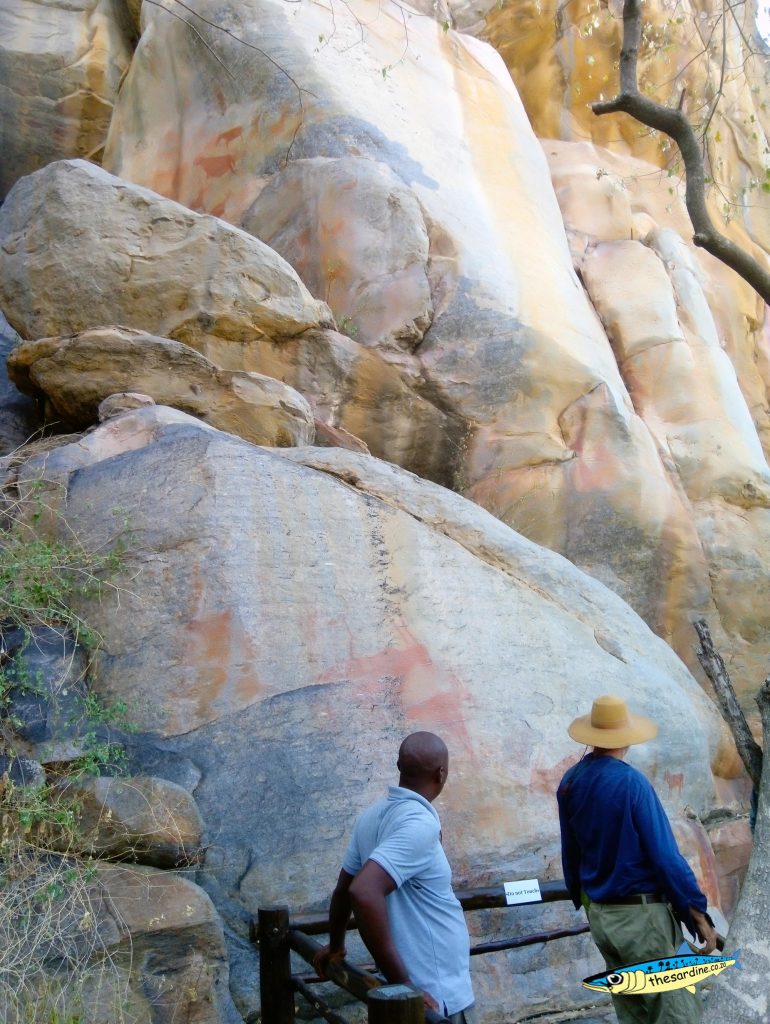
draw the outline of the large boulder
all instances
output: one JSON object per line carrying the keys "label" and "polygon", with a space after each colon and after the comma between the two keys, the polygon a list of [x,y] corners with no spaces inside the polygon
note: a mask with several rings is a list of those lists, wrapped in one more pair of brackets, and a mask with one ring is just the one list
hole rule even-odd
{"label": "large boulder", "polygon": [[[684,806],[705,817],[714,800],[709,764],[721,755],[719,718],[684,665],[622,600],[559,556],[530,543],[470,501],[371,457],[328,448],[261,450],[167,408],[149,406],[110,420],[73,445],[56,449],[44,461],[52,499],[89,549],[117,542],[111,508],[128,509],[128,529],[120,541],[127,583],[101,604],[84,601],[81,609],[105,637],[94,667],[94,686],[107,702],[130,693],[154,775],[165,758],[170,775],[192,762],[199,774],[195,795],[204,823],[206,852],[200,875],[231,930],[241,1010],[253,1011],[254,962],[246,937],[249,916],[262,904],[286,901],[296,910],[325,906],[354,816],[394,778],[396,747],[405,733],[425,727],[445,736],[452,754],[451,781],[440,801],[445,841],[457,883],[481,884],[518,876],[559,877],[555,783],[580,753],[566,736],[566,725],[601,690],[616,691],[661,722],[660,741],[634,750],[634,762],[653,776],[672,816],[682,829]],[[490,1016],[572,1008],[579,980],[592,966],[585,941],[551,949],[546,975],[536,957],[515,962],[523,973],[514,989],[502,981],[513,961],[481,963],[476,974],[481,1003]],[[692,846],[694,867],[711,887],[714,868],[698,841]],[[23,466],[19,483],[40,477],[41,458]],[[571,907],[549,911],[550,919],[573,920]],[[471,918],[475,932],[490,932],[495,922]]]}
{"label": "large boulder", "polygon": [[133,33],[123,0],[15,0],[0,4],[0,153],[0,201],[18,178],[62,157],[98,157],[103,147],[119,85],[131,59]]}
{"label": "large boulder", "polygon": [[183,876],[146,867],[98,864],[96,880],[104,896],[104,915],[99,922],[99,938],[114,962],[122,968],[122,988],[140,1024],[175,1024],[181,1018],[193,1024],[242,1024],[228,991],[228,965],[221,919],[207,894],[191,880]]}
{"label": "large boulder", "polygon": [[74,852],[91,856],[131,860],[157,867],[177,867],[194,863],[200,852],[202,824],[194,799],[184,788],[172,782],[150,776],[123,777],[89,776],[62,780],[57,789],[65,800],[74,801],[77,808],[77,837],[71,844]]}
{"label": "large boulder", "polygon": [[[179,407],[257,443],[277,443],[268,430],[289,426],[284,438],[302,443],[312,440],[300,399],[280,387],[244,376],[242,371],[277,379],[307,396],[318,419],[360,437],[374,453],[441,482],[451,483],[469,428],[463,419],[422,394],[413,367],[407,374],[358,341],[321,326],[333,323],[327,306],[312,299],[289,265],[258,240],[213,217],[202,217],[81,162],[60,162],[17,184],[0,214],[0,295],[8,295],[9,315],[25,337],[38,343],[17,354],[13,363],[20,383],[43,391],[63,418],[87,425],[93,421],[97,402],[111,392],[139,388],[161,402]],[[401,186],[394,196],[403,206],[396,220],[418,249],[425,230],[421,220],[412,226],[403,211],[420,214]],[[164,335],[194,348],[216,365],[207,369],[182,347],[155,342],[151,358],[147,334]],[[381,168],[368,174],[378,185],[396,189],[392,175]],[[79,333],[80,337],[62,344],[54,357],[53,342],[40,337]],[[382,282],[381,301],[391,300],[398,273]],[[266,425],[251,424],[251,408],[259,405]],[[143,340],[126,328],[105,330],[104,323],[122,324],[142,333]],[[99,356],[99,345],[110,347],[110,358]],[[378,210],[389,210],[387,190]],[[412,261],[407,276],[420,277]],[[47,241],[39,250],[40,231]],[[389,251],[391,265],[399,252]],[[91,260],[103,260],[96,270]]]}
{"label": "large boulder", "polygon": [[13,873],[4,889],[5,912],[0,920],[0,933],[9,964],[26,973],[3,982],[4,1021],[88,1020],[98,1024],[110,1024],[127,1019],[138,1024],[174,1024],[181,1019],[194,1024],[242,1024],[228,993],[228,965],[221,921],[208,895],[188,878],[146,867],[94,863],[90,865],[29,849],[20,849],[12,863]]}
{"label": "large boulder", "polygon": [[97,421],[101,401],[119,392],[132,390],[147,394],[157,403],[181,409],[224,431],[234,433],[253,443],[280,446],[311,443],[314,437],[313,418],[309,405],[299,393],[279,381],[259,374],[223,371],[189,346],[143,332],[115,326],[84,331],[72,337],[42,339],[21,343],[8,359],[8,369],[16,384],[25,392],[45,396],[55,417],[68,426],[84,428]]}
{"label": "large boulder", "polygon": [[68,335],[106,323],[138,328],[201,348],[208,335],[225,338],[237,347],[265,336],[273,338],[292,337],[314,327],[332,324],[326,304],[314,301],[290,266],[259,240],[215,218],[198,214],[147,190],[125,182],[82,160],[60,161],[18,181],[0,210],[0,301],[12,326],[26,339]]}

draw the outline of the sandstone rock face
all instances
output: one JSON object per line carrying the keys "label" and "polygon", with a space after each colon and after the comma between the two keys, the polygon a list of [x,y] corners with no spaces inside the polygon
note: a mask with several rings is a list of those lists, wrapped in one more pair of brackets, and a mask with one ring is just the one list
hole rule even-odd
{"label": "sandstone rock face", "polygon": [[12,325],[26,340],[68,334],[109,323],[139,328],[201,348],[209,335],[225,337],[239,345],[261,337],[288,338],[332,321],[326,305],[314,301],[290,267],[262,242],[214,218],[198,215],[145,189],[133,186],[84,161],[59,161],[17,182],[0,211],[0,300]]}
{"label": "sandstone rock face", "polygon": [[[759,357],[765,348],[760,301],[725,268],[697,253],[683,241],[690,229],[679,194],[647,164],[588,145],[549,141],[545,146],[576,267],[603,322],[636,410],[643,418],[666,465],[680,489],[688,527],[689,592],[679,595],[680,609],[669,617],[685,626],[671,638],[687,661],[689,611],[703,594],[703,607],[718,632],[720,649],[729,651],[730,670],[750,714],[757,712],[752,698],[770,655],[770,619],[765,613],[770,567],[766,553],[770,527],[768,365]],[[687,550],[681,540],[666,546]]]}
{"label": "sandstone rock face", "polygon": [[62,157],[91,157],[100,153],[106,137],[119,84],[131,58],[131,31],[122,0],[16,0],[0,4],[0,153],[0,200],[18,178]]}
{"label": "sandstone rock face", "polygon": [[221,371],[201,354],[181,343],[124,328],[110,327],[83,332],[73,337],[44,339],[19,345],[8,360],[9,370],[21,390],[45,395],[56,417],[71,427],[84,427],[96,422],[102,400],[132,386],[150,395],[158,403],[178,408],[197,416],[221,430],[234,433],[253,443],[280,446],[311,443],[315,434],[310,407],[300,394],[278,381],[255,373]]}
{"label": "sandstone rock face", "polygon": [[[286,901],[298,909],[325,905],[354,816],[393,779],[395,753],[403,733],[422,727],[444,734],[452,752],[452,779],[440,801],[445,841],[458,883],[559,874],[554,786],[563,771],[580,753],[566,736],[566,725],[595,696],[597,680],[661,722],[660,742],[633,750],[635,763],[651,774],[675,821],[686,804],[703,816],[713,802],[708,765],[719,756],[720,726],[715,712],[681,662],[618,597],[555,554],[533,545],[473,503],[368,456],[328,449],[259,450],[171,409],[151,407],[122,415],[46,457],[45,475],[65,489],[67,517],[87,547],[113,541],[110,507],[129,508],[132,528],[123,541],[131,584],[120,596],[120,610],[108,602],[85,610],[106,639],[97,659],[95,686],[106,700],[130,693],[141,709],[139,725],[167,764],[192,762],[201,774],[194,793],[204,821],[206,854],[201,877],[232,930],[231,956],[241,1012],[253,1010],[254,963],[246,940],[244,915],[265,902]],[[550,986],[532,961],[513,991],[491,961],[478,966],[479,996],[490,995],[487,1013],[523,1014],[574,1005],[573,987],[586,972],[586,960],[552,950]],[[693,865],[707,880],[713,873],[696,841]],[[34,477],[42,468],[31,459],[22,472]]]}
{"label": "sandstone rock face", "polygon": [[[214,59],[169,60],[190,52],[189,29],[159,12],[146,12],[146,26],[116,111],[104,160],[115,172],[193,206],[269,233],[331,302],[340,245],[369,255],[380,224],[404,238],[403,219],[385,216],[384,193],[411,209],[418,206],[407,251],[412,283],[423,261],[431,296],[430,322],[413,352],[395,350],[393,324],[417,323],[413,289],[374,338],[374,319],[366,327],[366,343],[395,365],[412,391],[442,412],[454,428],[429,470],[388,445],[387,413],[366,432],[346,421],[338,424],[364,440],[372,451],[455,487],[534,540],[561,552],[616,590],[693,665],[690,619],[695,613],[715,617],[706,561],[687,500],[671,461],[634,405],[604,327],[573,269],[573,257],[539,146],[499,57],[480,41],[444,29],[431,19],[385,10],[367,30],[355,61],[346,48],[361,37],[361,25],[347,8],[339,17],[314,4],[298,19],[276,0],[245,0],[226,27],[248,41],[259,23],[259,45],[281,68],[257,56],[244,63],[242,43],[202,26],[221,58],[239,66],[240,79],[234,84]],[[341,311],[350,309],[355,296],[381,294],[399,268],[386,241],[372,271],[342,263]],[[285,198],[294,184],[319,216],[313,219]],[[215,23],[220,14],[212,0],[195,0],[194,10]],[[418,237],[420,222],[428,234],[427,258]],[[233,367],[232,358],[206,351],[220,365]],[[241,366],[279,377],[262,364]],[[633,220],[621,197],[614,205]],[[610,237],[628,237],[623,224]]]}

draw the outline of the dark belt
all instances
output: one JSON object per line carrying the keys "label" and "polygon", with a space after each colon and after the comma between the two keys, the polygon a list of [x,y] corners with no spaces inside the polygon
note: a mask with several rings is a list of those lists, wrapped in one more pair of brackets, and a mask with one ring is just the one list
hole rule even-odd
{"label": "dark belt", "polygon": [[614,897],[606,898],[600,901],[591,901],[604,905],[641,905],[648,904],[669,903],[667,897],[659,894],[631,894],[618,897]]}

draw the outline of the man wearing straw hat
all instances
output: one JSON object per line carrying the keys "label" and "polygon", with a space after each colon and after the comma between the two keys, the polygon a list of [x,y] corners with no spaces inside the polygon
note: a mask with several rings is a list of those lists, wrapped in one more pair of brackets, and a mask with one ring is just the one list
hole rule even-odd
{"label": "man wearing straw hat", "polygon": [[[630,713],[621,697],[607,695],[596,698],[590,714],[576,718],[567,731],[574,740],[593,748],[563,776],[557,792],[560,819],[564,878],[576,907],[585,906],[591,933],[609,969],[673,955],[683,942],[680,921],[705,944],[698,952],[709,954],[716,948],[716,934],[706,910],[707,903],[686,860],[679,851],[664,809],[646,776],[623,761],[630,745],[655,738],[658,726],[650,719]],[[697,995],[684,989],[651,995],[612,995],[614,1007],[620,1024],[696,1024],[700,1017],[700,1002]]]}

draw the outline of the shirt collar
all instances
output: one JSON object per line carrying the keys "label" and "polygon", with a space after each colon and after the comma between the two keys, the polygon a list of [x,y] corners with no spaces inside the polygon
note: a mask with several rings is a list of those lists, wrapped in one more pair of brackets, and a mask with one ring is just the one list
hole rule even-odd
{"label": "shirt collar", "polygon": [[426,807],[440,823],[440,820],[437,812],[430,802],[421,795],[410,789],[403,787],[390,785],[388,788],[388,801],[409,800],[414,800]]}

